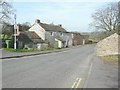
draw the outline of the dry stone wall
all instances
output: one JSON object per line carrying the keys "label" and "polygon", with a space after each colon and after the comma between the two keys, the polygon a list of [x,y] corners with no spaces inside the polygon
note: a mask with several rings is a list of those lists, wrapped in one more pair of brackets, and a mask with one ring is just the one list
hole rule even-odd
{"label": "dry stone wall", "polygon": [[98,56],[102,56],[111,55],[120,54],[120,35],[119,35],[116,33],[115,33],[110,36],[104,39],[97,43],[97,47],[96,50],[97,48],[96,52]]}

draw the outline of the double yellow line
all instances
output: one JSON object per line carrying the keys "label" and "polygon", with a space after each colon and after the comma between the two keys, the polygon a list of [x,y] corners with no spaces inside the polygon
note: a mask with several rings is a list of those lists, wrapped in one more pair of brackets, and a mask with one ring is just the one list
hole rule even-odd
{"label": "double yellow line", "polygon": [[72,90],[78,88],[82,79],[83,78],[76,78],[76,80],[73,84],[72,86]]}

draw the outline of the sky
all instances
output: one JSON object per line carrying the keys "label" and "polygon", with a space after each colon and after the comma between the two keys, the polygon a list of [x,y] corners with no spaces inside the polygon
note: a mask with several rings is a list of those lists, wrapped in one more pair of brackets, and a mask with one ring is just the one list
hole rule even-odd
{"label": "sky", "polygon": [[29,23],[34,24],[34,23],[36,19],[41,19],[39,20],[43,23],[51,24],[50,23],[56,24],[54,25],[62,24],[62,25],[67,31],[82,32],[89,32],[93,31],[93,30],[89,28],[89,25],[92,21],[91,15],[98,9],[102,8],[107,5],[107,4],[111,2],[115,2],[115,0],[102,0],[104,1],[98,0],[11,0],[11,2],[13,6],[16,11],[17,17],[17,23],[31,22]]}

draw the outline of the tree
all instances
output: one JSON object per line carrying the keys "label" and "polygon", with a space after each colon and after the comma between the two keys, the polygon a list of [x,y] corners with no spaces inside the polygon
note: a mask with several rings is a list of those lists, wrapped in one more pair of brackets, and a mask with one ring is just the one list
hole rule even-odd
{"label": "tree", "polygon": [[118,29],[118,3],[111,3],[106,6],[106,7],[99,9],[92,15],[93,21],[90,25],[91,25],[96,29],[100,31],[117,31]]}
{"label": "tree", "polygon": [[28,30],[30,27],[31,26],[29,22],[24,22],[26,23],[21,24],[23,33],[24,31],[28,31]]}
{"label": "tree", "polygon": [[6,37],[11,38],[13,34],[14,26],[8,23],[3,23],[2,30],[2,35],[3,39],[4,39],[4,37],[8,36]]}
{"label": "tree", "polygon": [[118,3],[118,12],[119,10],[118,17],[118,24],[119,22],[118,30],[119,36],[120,34],[120,0]]}
{"label": "tree", "polygon": [[13,14],[13,8],[12,7],[9,3],[4,0],[0,0],[0,23],[8,22],[10,18],[10,15]]}

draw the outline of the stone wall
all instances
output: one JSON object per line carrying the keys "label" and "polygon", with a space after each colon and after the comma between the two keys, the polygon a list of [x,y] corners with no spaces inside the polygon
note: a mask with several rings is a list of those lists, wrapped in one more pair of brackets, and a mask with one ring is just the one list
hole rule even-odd
{"label": "stone wall", "polygon": [[83,41],[84,37],[79,33],[73,33],[73,46],[80,45],[84,44],[83,43]]}
{"label": "stone wall", "polygon": [[98,56],[102,56],[111,55],[120,54],[120,45],[119,47],[120,43],[120,34],[119,36],[116,32],[115,34],[113,34],[110,36],[104,39],[97,43],[97,45],[96,50],[97,48],[96,52]]}

